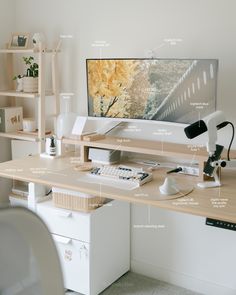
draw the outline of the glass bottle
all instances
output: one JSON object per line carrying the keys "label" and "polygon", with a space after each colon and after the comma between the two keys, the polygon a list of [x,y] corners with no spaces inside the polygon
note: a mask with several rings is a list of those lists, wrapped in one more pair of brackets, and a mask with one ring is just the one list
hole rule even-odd
{"label": "glass bottle", "polygon": [[56,156],[56,148],[55,141],[53,140],[55,140],[53,136],[51,137],[50,138],[50,143],[49,152],[50,156]]}
{"label": "glass bottle", "polygon": [[72,130],[74,124],[77,116],[75,113],[71,112],[71,96],[69,95],[62,95],[64,106],[64,112],[61,113],[57,118],[57,128],[56,126],[57,132],[56,132],[58,140],[59,139],[62,139],[62,137],[70,137]]}

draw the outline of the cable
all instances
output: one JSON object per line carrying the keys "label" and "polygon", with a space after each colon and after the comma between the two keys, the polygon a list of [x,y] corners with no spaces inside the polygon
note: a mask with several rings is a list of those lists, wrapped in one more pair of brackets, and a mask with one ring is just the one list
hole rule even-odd
{"label": "cable", "polygon": [[50,195],[52,192],[51,188],[46,194],[46,196]]}
{"label": "cable", "polygon": [[230,152],[232,144],[234,139],[235,133],[235,128],[232,122],[226,122],[231,125],[232,129],[232,136],[227,152],[227,160],[230,161]]}
{"label": "cable", "polygon": [[181,167],[177,167],[179,168],[176,168],[172,170],[165,172],[168,174],[173,173],[177,173],[183,170]]}

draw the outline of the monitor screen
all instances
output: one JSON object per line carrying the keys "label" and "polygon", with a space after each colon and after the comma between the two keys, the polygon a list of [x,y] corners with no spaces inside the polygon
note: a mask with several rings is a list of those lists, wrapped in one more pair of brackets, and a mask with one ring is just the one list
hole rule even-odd
{"label": "monitor screen", "polygon": [[215,111],[216,109],[216,99],[217,77],[218,60],[210,59],[87,59],[87,78],[88,100],[88,115],[94,117],[100,117],[130,119],[150,120],[180,123],[191,123]]}

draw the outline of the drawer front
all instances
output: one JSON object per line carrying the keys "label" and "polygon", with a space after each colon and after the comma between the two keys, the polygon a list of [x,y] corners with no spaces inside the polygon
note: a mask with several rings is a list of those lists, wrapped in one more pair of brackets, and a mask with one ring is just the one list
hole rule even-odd
{"label": "drawer front", "polygon": [[89,284],[89,256],[90,258],[89,244],[75,240],[69,238],[56,235],[52,235],[56,245],[58,252],[61,264],[63,275],[65,288],[70,289],[77,292],[88,295],[90,291]]}
{"label": "drawer front", "polygon": [[51,233],[60,235],[87,242],[90,242],[90,214],[83,213],[67,210],[57,208],[53,206],[51,202],[45,202],[43,203],[37,204],[37,213],[44,221],[47,225]]}

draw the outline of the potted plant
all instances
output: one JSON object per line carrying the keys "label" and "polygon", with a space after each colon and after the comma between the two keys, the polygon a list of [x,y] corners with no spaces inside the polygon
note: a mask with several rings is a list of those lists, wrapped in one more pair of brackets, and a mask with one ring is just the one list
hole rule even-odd
{"label": "potted plant", "polygon": [[17,84],[16,91],[18,92],[22,92],[23,90],[23,77],[25,76],[21,75],[17,75],[19,76],[16,76],[12,79],[15,80]]}
{"label": "potted plant", "polygon": [[34,57],[30,56],[31,57],[23,57],[23,60],[28,68],[27,67],[26,74],[25,76],[24,74],[23,83],[23,88],[24,92],[29,92],[33,93],[38,92],[38,64],[34,62]]}

